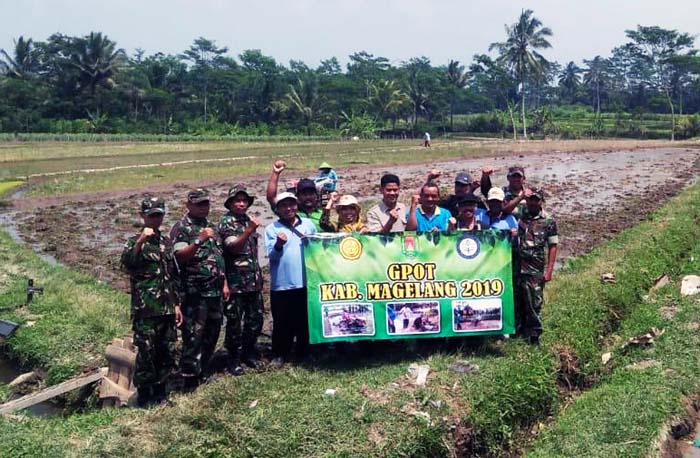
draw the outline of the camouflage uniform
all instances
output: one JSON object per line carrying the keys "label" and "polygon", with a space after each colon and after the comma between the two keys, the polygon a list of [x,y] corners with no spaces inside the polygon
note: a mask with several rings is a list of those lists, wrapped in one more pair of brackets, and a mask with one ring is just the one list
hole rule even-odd
{"label": "camouflage uniform", "polygon": [[[139,234],[133,236],[126,242],[121,257],[122,268],[130,274],[131,298],[131,319],[133,324],[134,342],[138,349],[133,380],[141,398],[147,398],[158,395],[164,395],[165,384],[175,365],[174,358],[176,338],[175,313],[174,306],[180,302],[176,286],[176,267],[172,252],[172,245],[169,238],[156,230],[153,235],[145,241],[139,254],[133,253]],[[144,214],[164,213],[165,203],[159,198],[147,198],[142,202],[141,209]]]}
{"label": "camouflage uniform", "polygon": [[517,254],[519,259],[519,271],[516,280],[518,286],[516,296],[516,322],[522,335],[538,337],[542,332],[542,325],[539,315],[544,301],[543,292],[545,284],[543,277],[545,270],[545,251],[551,246],[559,243],[556,221],[543,209],[538,215],[532,215],[525,206],[520,216]]}
{"label": "camouflage uniform", "polygon": [[[222,324],[222,294],[225,267],[220,240],[210,238],[198,246],[194,256],[189,262],[180,264],[181,288],[184,292],[182,307],[184,321],[182,329],[183,345],[180,367],[182,375],[186,377],[201,376],[209,363],[217,342]],[[195,242],[201,230],[208,227],[217,230],[206,218],[193,218],[188,215],[174,225],[170,232],[175,252]],[[188,193],[188,201],[194,203],[209,200],[207,190],[199,189]]]}
{"label": "camouflage uniform", "polygon": [[[235,253],[225,249],[224,256],[226,267],[226,275],[231,293],[231,297],[224,309],[226,317],[226,332],[225,345],[231,358],[238,358],[240,346],[245,356],[252,356],[255,352],[255,345],[263,325],[263,304],[262,291],[263,283],[262,272],[258,259],[258,248],[259,236],[258,232],[253,232],[239,252]],[[219,235],[225,246],[243,234],[250,221],[249,215],[243,214],[237,214],[230,211],[221,218],[217,230]],[[239,193],[245,193],[249,198],[251,204],[254,198],[249,196],[244,185],[236,185],[230,191],[225,206]]]}

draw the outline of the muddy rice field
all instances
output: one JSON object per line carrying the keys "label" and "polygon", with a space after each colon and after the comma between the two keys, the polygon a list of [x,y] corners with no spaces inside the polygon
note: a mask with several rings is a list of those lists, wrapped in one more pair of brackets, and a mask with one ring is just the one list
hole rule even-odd
{"label": "muddy rice field", "polygon": [[[561,239],[560,259],[564,260],[588,251],[620,231],[644,219],[664,202],[695,180],[695,173],[700,166],[700,149],[680,148],[656,148],[631,151],[569,152],[554,152],[408,165],[338,168],[339,192],[355,194],[362,201],[364,210],[380,200],[379,181],[382,174],[389,172],[398,174],[402,180],[402,201],[407,202],[423,181],[429,168],[437,168],[444,172],[439,182],[445,191],[451,191],[454,177],[458,172],[468,171],[477,179],[483,166],[492,165],[495,169],[492,179],[494,185],[506,185],[506,168],[517,163],[526,167],[527,183],[544,188],[548,196],[545,207],[557,217]],[[123,242],[141,227],[136,208],[145,193],[157,194],[165,198],[169,209],[163,228],[167,230],[184,214],[184,198],[188,188],[206,186],[213,194],[211,219],[215,221],[224,212],[223,203],[231,181],[218,181],[182,183],[154,188],[137,188],[115,192],[33,198],[23,197],[22,189],[10,198],[10,206],[0,210],[0,224],[13,235],[32,245],[48,258],[91,274],[97,278],[122,290],[127,290],[127,281],[119,269],[119,255]],[[273,215],[264,197],[268,174],[241,179],[257,197],[251,209],[266,224],[272,221]],[[280,182],[299,178],[285,171]]]}

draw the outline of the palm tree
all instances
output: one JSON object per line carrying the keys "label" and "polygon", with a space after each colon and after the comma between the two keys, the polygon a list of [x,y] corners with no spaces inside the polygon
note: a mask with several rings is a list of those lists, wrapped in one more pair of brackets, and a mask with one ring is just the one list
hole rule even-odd
{"label": "palm tree", "polygon": [[392,120],[393,128],[401,111],[409,102],[409,98],[407,94],[402,91],[394,80],[384,80],[377,83],[369,83],[369,90],[368,108],[375,116],[378,121],[382,122],[387,119]]}
{"label": "palm tree", "polygon": [[506,42],[495,42],[490,45],[489,50],[496,49],[500,52],[499,60],[509,66],[514,72],[520,83],[521,97],[521,109],[523,125],[523,136],[527,140],[527,133],[525,113],[525,85],[528,75],[535,77],[543,73],[547,60],[535,50],[548,48],[552,45],[547,41],[546,37],[552,36],[552,31],[546,27],[542,27],[541,21],[533,16],[533,10],[522,10],[519,20],[514,24],[505,26],[507,37]]}
{"label": "palm tree", "polygon": [[450,122],[451,130],[453,127],[453,118],[455,101],[458,91],[466,86],[469,80],[468,73],[464,71],[464,66],[459,65],[459,61],[450,60],[446,72],[446,78],[451,87],[450,96]]}
{"label": "palm tree", "polygon": [[600,115],[600,90],[602,83],[603,85],[607,76],[606,71],[608,62],[599,55],[592,60],[584,60],[584,62],[588,67],[584,71],[583,80],[586,85],[590,86],[594,86],[596,95],[596,114]]}
{"label": "palm tree", "polygon": [[25,40],[22,35],[16,40],[14,40],[14,55],[10,56],[4,49],[0,49],[0,54],[3,60],[0,60],[0,69],[9,76],[22,79],[27,77],[36,71],[38,66],[38,61],[35,47],[32,38]]}
{"label": "palm tree", "polygon": [[110,88],[114,86],[114,77],[126,62],[126,53],[122,48],[116,49],[116,43],[100,33],[91,32],[90,35],[75,39],[70,57],[70,64],[79,71],[79,83],[81,90],[90,88],[90,94],[94,96],[96,88],[100,86]]}
{"label": "palm tree", "polygon": [[310,78],[305,79],[297,78],[297,84],[289,86],[289,91],[285,96],[290,107],[299,112],[304,120],[307,132],[307,136],[311,136],[311,122],[318,116],[320,109],[318,91],[314,80]]}
{"label": "palm tree", "polygon": [[559,75],[558,82],[562,90],[562,95],[566,98],[573,102],[578,88],[581,82],[579,74],[583,71],[571,60],[566,66]]}

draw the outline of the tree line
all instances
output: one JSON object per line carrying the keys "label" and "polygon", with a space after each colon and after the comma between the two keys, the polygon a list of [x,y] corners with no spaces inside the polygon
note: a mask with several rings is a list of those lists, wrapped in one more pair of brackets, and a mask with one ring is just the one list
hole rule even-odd
{"label": "tree line", "polygon": [[107,36],[97,31],[78,38],[57,33],[40,42],[21,36],[14,40],[14,49],[0,50],[0,132],[44,132],[71,133],[94,132],[176,134],[180,133],[239,134],[334,134],[371,137],[379,131],[411,134],[428,127],[448,131],[465,129],[455,123],[455,115],[490,112],[502,114],[513,134],[528,137],[528,123],[541,130],[543,123],[536,120],[550,107],[585,106],[596,114],[615,112],[670,113],[672,137],[676,131],[676,114],[700,112],[700,59],[691,34],[654,26],[640,26],[626,31],[627,41],[611,50],[610,54],[563,64],[547,59],[543,52],[552,46],[553,30],[544,26],[531,10],[523,10],[515,22],[505,26],[504,40],[490,44],[487,53],[475,55],[467,65],[452,59],[445,65],[435,65],[426,57],[416,57],[392,66],[389,59],[362,51],[351,54],[345,69],[334,56],[314,68],[294,59],[285,66],[258,50],[245,50],[233,58],[228,48],[203,37],[197,38],[189,48],[177,55],[158,53],[148,56],[140,49],[130,56]]}

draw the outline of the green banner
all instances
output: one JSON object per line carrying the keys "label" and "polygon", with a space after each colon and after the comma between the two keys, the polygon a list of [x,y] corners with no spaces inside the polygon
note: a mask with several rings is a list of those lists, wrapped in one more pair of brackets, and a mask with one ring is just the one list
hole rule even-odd
{"label": "green banner", "polygon": [[514,333],[514,316],[510,241],[506,231],[489,231],[479,232],[372,234],[341,233],[310,236],[304,250],[308,291],[308,318],[311,343],[343,341],[442,337]]}

